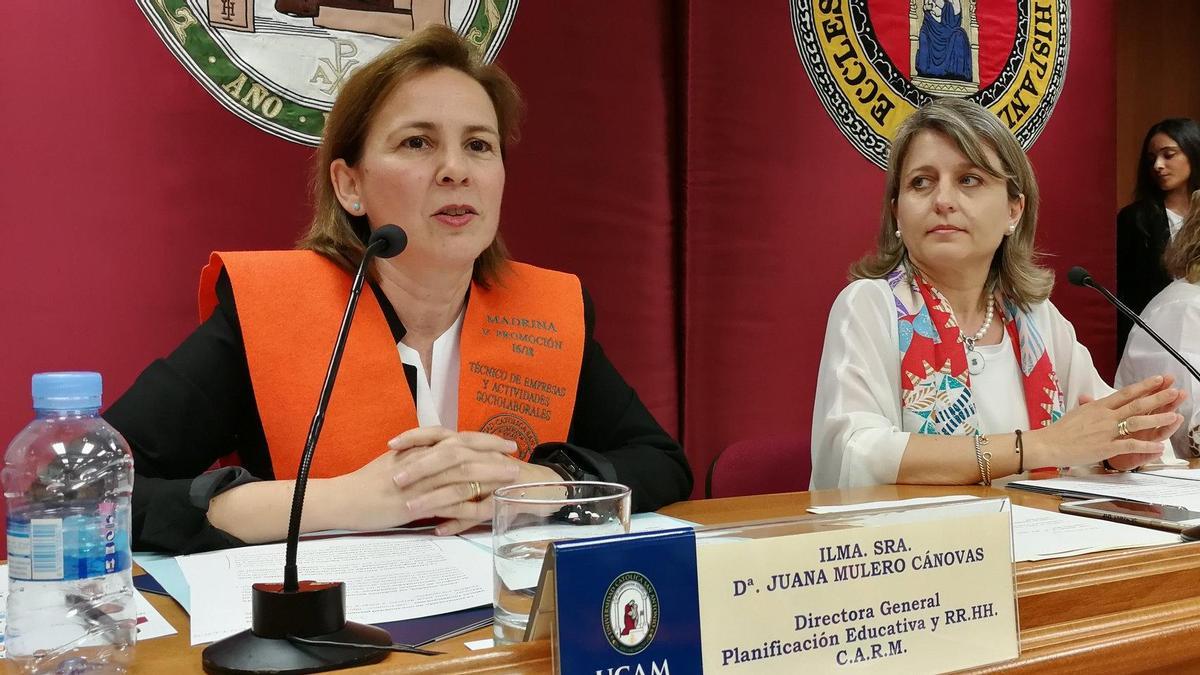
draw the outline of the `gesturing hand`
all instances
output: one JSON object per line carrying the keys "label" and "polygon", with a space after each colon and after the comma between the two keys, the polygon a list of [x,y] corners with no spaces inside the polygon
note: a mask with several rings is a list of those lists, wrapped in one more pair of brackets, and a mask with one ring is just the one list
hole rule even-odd
{"label": "gesturing hand", "polygon": [[1151,461],[1162,454],[1161,442],[1169,437],[1183,421],[1181,416],[1174,412],[1186,396],[1182,391],[1171,388],[1174,381],[1170,376],[1155,376],[1126,387],[1097,401],[1081,397],[1080,406],[1067,413],[1057,422],[1030,434],[1036,438],[1036,448],[1030,458],[1034,466],[1067,466],[1097,463],[1107,459],[1114,468],[1129,469]]}
{"label": "gesturing hand", "polygon": [[449,519],[437,527],[438,534],[454,534],[491,518],[493,510],[492,492],[497,488],[520,482],[559,480],[558,474],[547,468],[525,463],[511,456],[518,450],[515,443],[495,435],[479,432],[457,432],[439,427],[423,427],[407,431],[389,441],[389,447],[400,454],[393,479],[397,487],[406,494],[406,507],[415,518],[436,517]]}

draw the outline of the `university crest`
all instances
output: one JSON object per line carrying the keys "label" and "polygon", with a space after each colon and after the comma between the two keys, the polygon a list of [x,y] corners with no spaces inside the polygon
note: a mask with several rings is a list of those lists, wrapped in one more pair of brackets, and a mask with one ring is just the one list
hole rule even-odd
{"label": "university crest", "polygon": [[661,612],[657,592],[647,577],[638,572],[631,571],[619,575],[610,585],[604,597],[602,622],[606,638],[611,646],[621,654],[630,655],[637,654],[649,647],[657,631]]}
{"label": "university crest", "polygon": [[891,139],[899,126],[915,109],[937,96],[968,97],[989,109],[1008,126],[1022,146],[1028,150],[1044,127],[1062,90],[1069,49],[1069,0],[791,0],[791,19],[798,53],[825,109],[849,141],[872,162],[884,168]]}
{"label": "university crest", "polygon": [[452,27],[476,47],[487,62],[495,58],[508,34],[519,0],[135,0],[169,50],[222,106],[265,131],[298,143],[318,145],[326,116],[343,82],[353,70],[424,25],[439,23]]}

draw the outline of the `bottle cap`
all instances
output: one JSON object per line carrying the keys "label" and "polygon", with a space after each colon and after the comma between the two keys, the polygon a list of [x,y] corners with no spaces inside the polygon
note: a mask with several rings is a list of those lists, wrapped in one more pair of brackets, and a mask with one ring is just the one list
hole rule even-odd
{"label": "bottle cap", "polygon": [[33,407],[37,409],[60,410],[81,410],[101,407],[102,381],[101,374],[94,372],[52,372],[34,374],[32,378],[32,387]]}

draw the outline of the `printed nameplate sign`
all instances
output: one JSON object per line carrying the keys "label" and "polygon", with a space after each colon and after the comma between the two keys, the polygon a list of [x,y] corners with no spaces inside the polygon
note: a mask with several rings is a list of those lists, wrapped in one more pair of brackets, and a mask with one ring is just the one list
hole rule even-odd
{"label": "printed nameplate sign", "polygon": [[618,675],[679,675],[702,672],[696,566],[696,538],[691,528],[553,543],[547,556],[526,639],[552,637],[555,673]]}
{"label": "printed nameplate sign", "polygon": [[527,639],[552,637],[556,672],[592,675],[667,675],[671,673],[892,672],[943,672],[1014,659],[1019,655],[1009,504],[1005,498],[884,511],[805,518],[787,522],[644,534],[555,543],[548,555]]}
{"label": "printed nameplate sign", "polygon": [[[1012,565],[1010,512],[979,512],[981,504],[957,505],[941,519],[875,525],[762,539],[701,541],[697,559],[705,673],[831,672],[844,669],[855,672],[941,672],[1017,658],[1019,650]],[[949,515],[966,507],[969,515]]]}

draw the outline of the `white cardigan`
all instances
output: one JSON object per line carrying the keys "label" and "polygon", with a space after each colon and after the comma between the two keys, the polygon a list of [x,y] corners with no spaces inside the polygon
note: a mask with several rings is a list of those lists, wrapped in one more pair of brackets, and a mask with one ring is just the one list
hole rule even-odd
{"label": "white cardigan", "polygon": [[[885,279],[855,280],[840,293],[830,311],[818,376],[813,416],[811,489],[838,488],[894,483],[911,430],[902,428],[900,397],[900,359],[894,295]],[[1030,313],[1044,342],[1063,391],[1067,410],[1076,407],[1081,394],[1099,398],[1114,392],[1098,375],[1087,349],[1077,341],[1073,327],[1048,300],[1032,307]],[[1006,433],[1029,425],[1023,402],[1025,397],[1019,379],[1003,391],[975,392],[977,404],[998,397],[1018,397],[1022,405],[1006,407],[1023,414],[1009,415],[999,429],[982,428],[983,433]]]}

